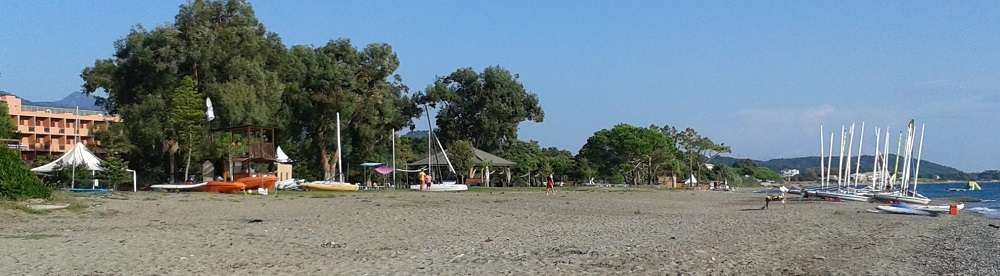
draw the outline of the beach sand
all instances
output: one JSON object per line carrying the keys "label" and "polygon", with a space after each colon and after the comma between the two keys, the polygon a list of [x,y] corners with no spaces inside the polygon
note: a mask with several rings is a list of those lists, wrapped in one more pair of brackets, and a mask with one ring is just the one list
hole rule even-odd
{"label": "beach sand", "polygon": [[264,199],[259,196],[200,193],[121,193],[109,198],[88,199],[91,206],[82,210],[63,210],[33,215],[18,210],[0,209],[0,274],[9,275],[115,275],[262,274],[266,275],[395,274],[599,274],[844,274],[909,275],[950,273],[971,275],[1000,274],[1000,230],[987,225],[1000,222],[975,215],[924,217],[867,213],[874,204],[790,200],[787,204],[772,204],[769,210],[759,210],[763,203],[761,194],[730,192],[658,191],[563,191],[549,197],[540,192],[497,191],[487,192],[448,193],[395,192],[367,192],[347,194],[283,193]]}

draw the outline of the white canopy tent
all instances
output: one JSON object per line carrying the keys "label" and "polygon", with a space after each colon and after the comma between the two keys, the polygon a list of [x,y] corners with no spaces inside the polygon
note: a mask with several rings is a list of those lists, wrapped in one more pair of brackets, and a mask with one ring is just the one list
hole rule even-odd
{"label": "white canopy tent", "polygon": [[[76,166],[82,166],[86,169],[92,172],[97,171],[102,171],[103,169],[101,165],[102,161],[89,151],[84,144],[77,142],[71,150],[63,155],[59,158],[47,164],[31,169],[32,172],[37,173],[49,173],[60,170],[66,166],[72,166],[75,171]],[[133,191],[137,191],[137,187],[135,171],[131,170],[127,170],[133,175]]]}

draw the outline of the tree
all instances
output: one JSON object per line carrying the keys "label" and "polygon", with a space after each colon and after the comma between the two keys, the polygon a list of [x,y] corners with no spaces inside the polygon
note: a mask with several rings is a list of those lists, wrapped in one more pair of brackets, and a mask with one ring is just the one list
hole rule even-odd
{"label": "tree", "polygon": [[16,128],[15,124],[11,118],[7,104],[0,104],[0,139],[12,139],[16,138]]}
{"label": "tree", "polygon": [[40,180],[31,173],[20,158],[18,153],[5,148],[0,148],[0,200],[17,200],[27,198],[46,198],[50,196],[50,189],[42,184]]}
{"label": "tree", "polygon": [[148,30],[140,26],[134,28],[123,38],[115,43],[115,51],[112,58],[100,59],[82,71],[83,89],[90,95],[104,90],[108,96],[99,100],[112,113],[121,115],[131,143],[139,147],[128,159],[145,165],[137,168],[141,176],[160,180],[168,174],[162,164],[167,163],[160,153],[171,129],[168,123],[169,103],[184,77],[190,76],[195,83],[195,90],[213,99],[219,126],[257,125],[264,126],[283,126],[278,121],[284,83],[280,80],[278,71],[284,67],[285,48],[276,34],[268,32],[255,16],[252,7],[244,0],[215,1],[198,1],[182,4],[173,24],[161,26]]}
{"label": "tree", "polygon": [[393,130],[412,125],[411,118],[419,116],[420,112],[408,95],[408,90],[401,82],[401,76],[393,75],[399,63],[397,57],[388,44],[371,44],[361,51],[356,50],[347,38],[331,41],[324,46],[316,49],[304,46],[295,46],[290,50],[289,67],[284,76],[289,85],[285,95],[288,110],[294,122],[290,128],[296,135],[289,138],[301,140],[309,139],[311,148],[318,154],[312,158],[319,164],[325,178],[332,178],[334,169],[330,162],[337,156],[329,154],[336,148],[336,117],[339,112],[342,122],[342,156],[354,160],[368,160],[381,154],[379,144],[388,145],[390,138],[386,134]]}
{"label": "tree", "polygon": [[475,166],[475,157],[471,143],[464,140],[459,140],[451,143],[448,147],[448,156],[454,168],[459,175],[459,179],[464,180],[468,176],[472,174],[472,170]]}
{"label": "tree", "polygon": [[610,129],[605,129],[598,131],[588,139],[586,143],[580,151],[578,157],[586,159],[589,163],[597,167],[599,176],[617,179],[637,184],[642,183],[652,184],[660,173],[661,169],[675,166],[678,153],[672,140],[655,128],[643,128],[625,124],[619,124]]}
{"label": "tree", "polygon": [[[676,128],[666,125],[659,127],[653,124],[650,128],[659,130],[660,132],[669,137],[674,141],[674,145],[681,153],[686,163],[689,173],[694,174],[699,174],[702,165],[712,158],[719,154],[731,152],[731,148],[723,144],[717,144],[707,137],[702,136],[695,130],[691,128],[687,128],[680,132]],[[705,174],[700,175],[705,177]]]}
{"label": "tree", "polygon": [[539,157],[541,153],[540,147],[536,141],[515,141],[501,152],[500,156],[516,163],[511,169],[515,181],[524,180],[526,184],[530,185],[533,179],[537,177],[538,170],[542,168],[542,162]]}
{"label": "tree", "polygon": [[[169,131],[169,136],[173,140],[179,143],[179,147],[185,150],[187,154],[184,173],[184,180],[187,180],[189,173],[191,157],[195,148],[200,148],[202,143],[207,137],[207,123],[202,95],[195,88],[195,83],[191,77],[184,77],[179,83],[172,96],[170,111],[168,119]],[[175,171],[171,171],[172,177]]]}
{"label": "tree", "polygon": [[420,103],[426,103],[432,106],[444,105],[436,118],[440,136],[443,141],[468,140],[477,148],[490,152],[499,152],[517,142],[517,134],[519,123],[526,121],[542,122],[545,114],[539,104],[537,95],[529,92],[518,79],[517,75],[499,66],[491,66],[478,73],[471,68],[462,68],[445,77],[438,78],[433,85],[427,87],[424,96],[420,99]]}

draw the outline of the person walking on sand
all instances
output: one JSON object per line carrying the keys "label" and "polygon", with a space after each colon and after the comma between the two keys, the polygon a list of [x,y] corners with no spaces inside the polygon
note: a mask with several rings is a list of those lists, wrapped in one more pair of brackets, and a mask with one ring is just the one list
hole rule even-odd
{"label": "person walking on sand", "polygon": [[550,174],[547,179],[546,184],[546,195],[553,193],[554,195],[554,180],[552,175]]}
{"label": "person walking on sand", "polygon": [[420,187],[420,191],[422,191],[425,189],[426,185],[426,178],[427,174],[423,171],[425,170],[420,170],[418,176],[418,180]]}

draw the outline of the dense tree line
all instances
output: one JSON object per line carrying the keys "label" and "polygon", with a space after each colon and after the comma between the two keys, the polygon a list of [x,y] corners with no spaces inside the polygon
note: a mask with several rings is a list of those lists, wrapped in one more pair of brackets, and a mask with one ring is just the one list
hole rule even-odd
{"label": "dense tree line", "polygon": [[[577,155],[562,149],[541,147],[537,142],[520,140],[517,131],[521,122],[542,122],[545,117],[537,96],[523,85],[516,74],[500,66],[491,66],[479,71],[464,67],[436,79],[422,91],[410,91],[397,71],[401,61],[390,44],[374,43],[358,48],[347,39],[334,39],[322,46],[300,45],[286,47],[277,34],[268,31],[255,15],[251,5],[243,0],[200,0],[181,5],[174,22],[148,30],[138,25],[114,45],[113,57],[99,60],[82,71],[83,91],[91,94],[108,93],[99,102],[125,122],[97,133],[113,166],[136,168],[145,184],[197,173],[201,160],[222,160],[247,149],[237,147],[256,137],[212,136],[209,130],[247,125],[276,128],[277,142],[296,162],[296,177],[313,179],[330,178],[340,164],[334,163],[339,153],[346,162],[388,162],[393,131],[412,127],[426,109],[436,108],[437,137],[452,151],[452,160],[461,176],[473,174],[472,153],[477,148],[516,161],[511,177],[516,183],[539,182],[549,174],[561,181],[588,181],[595,178],[618,182],[655,183],[661,176],[713,175],[701,165],[715,154],[730,152],[727,146],[715,143],[690,128],[681,131],[669,126],[636,127],[624,124],[596,132]],[[396,154],[401,162],[415,161],[425,155],[427,142],[420,134],[399,138]],[[217,119],[206,121],[204,100],[211,98]],[[338,112],[341,120],[342,152],[336,152],[336,120]]]}

